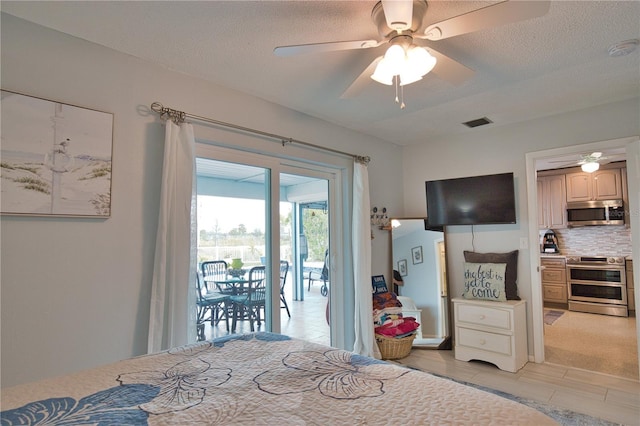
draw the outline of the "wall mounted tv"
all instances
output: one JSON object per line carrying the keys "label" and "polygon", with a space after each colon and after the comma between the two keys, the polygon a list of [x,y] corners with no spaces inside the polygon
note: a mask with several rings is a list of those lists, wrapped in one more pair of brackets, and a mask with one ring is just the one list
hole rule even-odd
{"label": "wall mounted tv", "polygon": [[427,217],[428,226],[433,227],[451,225],[498,224],[507,224],[516,223],[514,183],[513,173],[498,174],[429,181],[426,181]]}

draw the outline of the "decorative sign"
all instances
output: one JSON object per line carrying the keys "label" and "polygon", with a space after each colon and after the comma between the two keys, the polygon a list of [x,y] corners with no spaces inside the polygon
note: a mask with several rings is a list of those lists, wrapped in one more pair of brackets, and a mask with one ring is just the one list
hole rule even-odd
{"label": "decorative sign", "polygon": [[484,263],[472,263],[464,262],[464,288],[463,297],[467,299],[478,299],[498,301],[506,301],[505,286],[505,276],[506,264]]}
{"label": "decorative sign", "polygon": [[111,184],[113,114],[78,107],[1,90],[2,116],[1,175],[1,214],[13,215],[68,216],[87,217],[109,217],[111,212]]}

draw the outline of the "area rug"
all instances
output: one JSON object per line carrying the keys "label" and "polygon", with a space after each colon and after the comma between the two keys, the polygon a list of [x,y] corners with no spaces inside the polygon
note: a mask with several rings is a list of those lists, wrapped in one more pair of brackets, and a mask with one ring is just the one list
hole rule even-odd
{"label": "area rug", "polygon": [[454,381],[472,387],[503,397],[522,404],[537,410],[550,417],[562,425],[575,426],[615,426],[620,424],[614,423],[587,415],[579,413],[569,410],[556,407],[547,404],[513,395],[508,393],[467,382],[454,379],[434,373],[427,373],[439,377]]}
{"label": "area rug", "polygon": [[548,325],[551,325],[559,318],[564,314],[564,311],[552,310],[546,310],[544,313],[544,323]]}

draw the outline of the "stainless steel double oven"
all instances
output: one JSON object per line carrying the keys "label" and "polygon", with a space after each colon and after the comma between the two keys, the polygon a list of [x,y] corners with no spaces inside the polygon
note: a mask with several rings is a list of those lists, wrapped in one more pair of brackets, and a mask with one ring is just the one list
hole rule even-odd
{"label": "stainless steel double oven", "polygon": [[580,257],[568,256],[567,261],[568,300],[569,310],[628,317],[628,309],[625,266],[625,257]]}

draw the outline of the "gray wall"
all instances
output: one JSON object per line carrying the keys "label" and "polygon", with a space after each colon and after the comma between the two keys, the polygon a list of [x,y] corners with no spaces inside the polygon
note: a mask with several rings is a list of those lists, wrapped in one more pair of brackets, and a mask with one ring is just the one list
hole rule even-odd
{"label": "gray wall", "polygon": [[[79,39],[2,14],[1,31],[2,89],[114,113],[114,131],[112,197],[112,216],[106,220],[51,218],[20,218],[3,216],[1,222],[2,299],[1,304],[1,381],[3,387],[70,372],[146,353],[150,291],[163,151],[164,125],[148,107],[154,101],[196,114],[371,157],[369,169],[372,204],[402,206],[401,177],[395,172],[401,168],[401,153],[396,147],[258,99],[195,79]],[[373,242],[374,274],[389,274],[388,235],[377,231],[377,238]],[[265,150],[282,151],[280,143],[262,142]],[[309,150],[292,150],[313,157]],[[196,138],[202,129],[195,127]]]}

